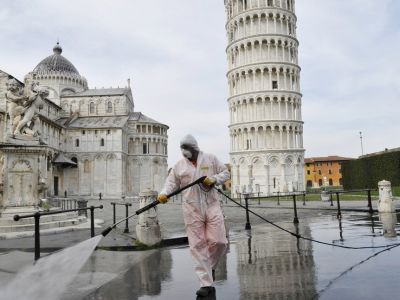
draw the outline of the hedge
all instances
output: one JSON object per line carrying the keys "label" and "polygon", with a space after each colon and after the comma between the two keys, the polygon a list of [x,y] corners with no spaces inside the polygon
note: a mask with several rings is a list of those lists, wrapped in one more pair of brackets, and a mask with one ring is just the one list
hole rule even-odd
{"label": "hedge", "polygon": [[392,186],[400,186],[400,151],[391,152],[379,154],[373,156],[365,157],[349,161],[342,162],[342,171],[343,189],[353,189],[376,188],[379,181],[383,180],[387,180],[391,182]]}

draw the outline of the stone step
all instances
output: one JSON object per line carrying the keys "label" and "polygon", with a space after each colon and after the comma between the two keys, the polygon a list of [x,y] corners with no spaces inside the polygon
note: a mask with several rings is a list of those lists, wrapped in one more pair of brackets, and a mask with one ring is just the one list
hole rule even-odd
{"label": "stone step", "polygon": [[[80,224],[87,221],[87,218],[83,216],[79,216],[79,217],[62,220],[58,221],[40,222],[40,229],[48,229],[62,227],[72,226]],[[0,233],[15,232],[30,231],[34,231],[34,224],[27,224],[17,225],[15,221],[13,225],[4,226],[0,226]]]}
{"label": "stone step", "polygon": [[[67,220],[72,218],[76,218],[78,216],[78,212],[71,212],[67,213],[63,213],[51,215],[44,215],[40,217],[40,222],[42,223],[46,222],[59,221]],[[0,218],[0,226],[11,226],[15,224],[16,225],[25,225],[34,224],[34,218],[28,218],[20,219],[19,221],[15,221],[13,220],[13,216],[8,216],[4,218]]]}

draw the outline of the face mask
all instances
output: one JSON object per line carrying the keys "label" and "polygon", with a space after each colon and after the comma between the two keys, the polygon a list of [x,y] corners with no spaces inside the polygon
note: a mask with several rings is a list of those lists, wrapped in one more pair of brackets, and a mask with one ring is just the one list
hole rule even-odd
{"label": "face mask", "polygon": [[192,154],[189,150],[183,149],[181,149],[182,154],[185,158],[189,159],[192,158]]}

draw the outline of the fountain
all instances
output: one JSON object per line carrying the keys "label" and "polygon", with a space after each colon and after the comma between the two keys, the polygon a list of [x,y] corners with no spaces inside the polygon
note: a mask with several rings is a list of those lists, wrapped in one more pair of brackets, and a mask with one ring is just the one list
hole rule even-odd
{"label": "fountain", "polygon": [[[40,199],[45,197],[45,192],[48,188],[48,166],[50,162],[48,156],[50,150],[40,132],[41,120],[39,113],[47,99],[49,91],[35,82],[33,73],[25,77],[25,86],[13,78],[9,79],[7,84],[6,101],[7,114],[9,118],[5,118],[4,132],[0,141],[0,234],[6,238],[8,233],[23,232],[33,232],[33,219],[27,220],[22,224],[16,224],[11,218],[16,214],[22,215],[34,213],[39,210]],[[79,217],[75,214],[54,216],[42,222],[42,227],[47,229],[79,224],[87,219],[83,217]]]}

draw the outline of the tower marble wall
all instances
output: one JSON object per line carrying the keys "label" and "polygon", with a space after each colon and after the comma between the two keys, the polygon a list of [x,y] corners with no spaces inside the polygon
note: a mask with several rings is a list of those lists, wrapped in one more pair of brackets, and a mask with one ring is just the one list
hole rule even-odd
{"label": "tower marble wall", "polygon": [[304,169],[303,124],[301,112],[300,69],[298,62],[298,41],[296,37],[296,17],[294,8],[295,0],[225,0],[227,19],[226,28],[228,39],[228,45],[226,49],[228,64],[229,104],[230,122],[229,128],[230,138],[230,156],[232,167],[232,192],[237,195],[244,192],[254,192],[266,194],[304,190]]}

